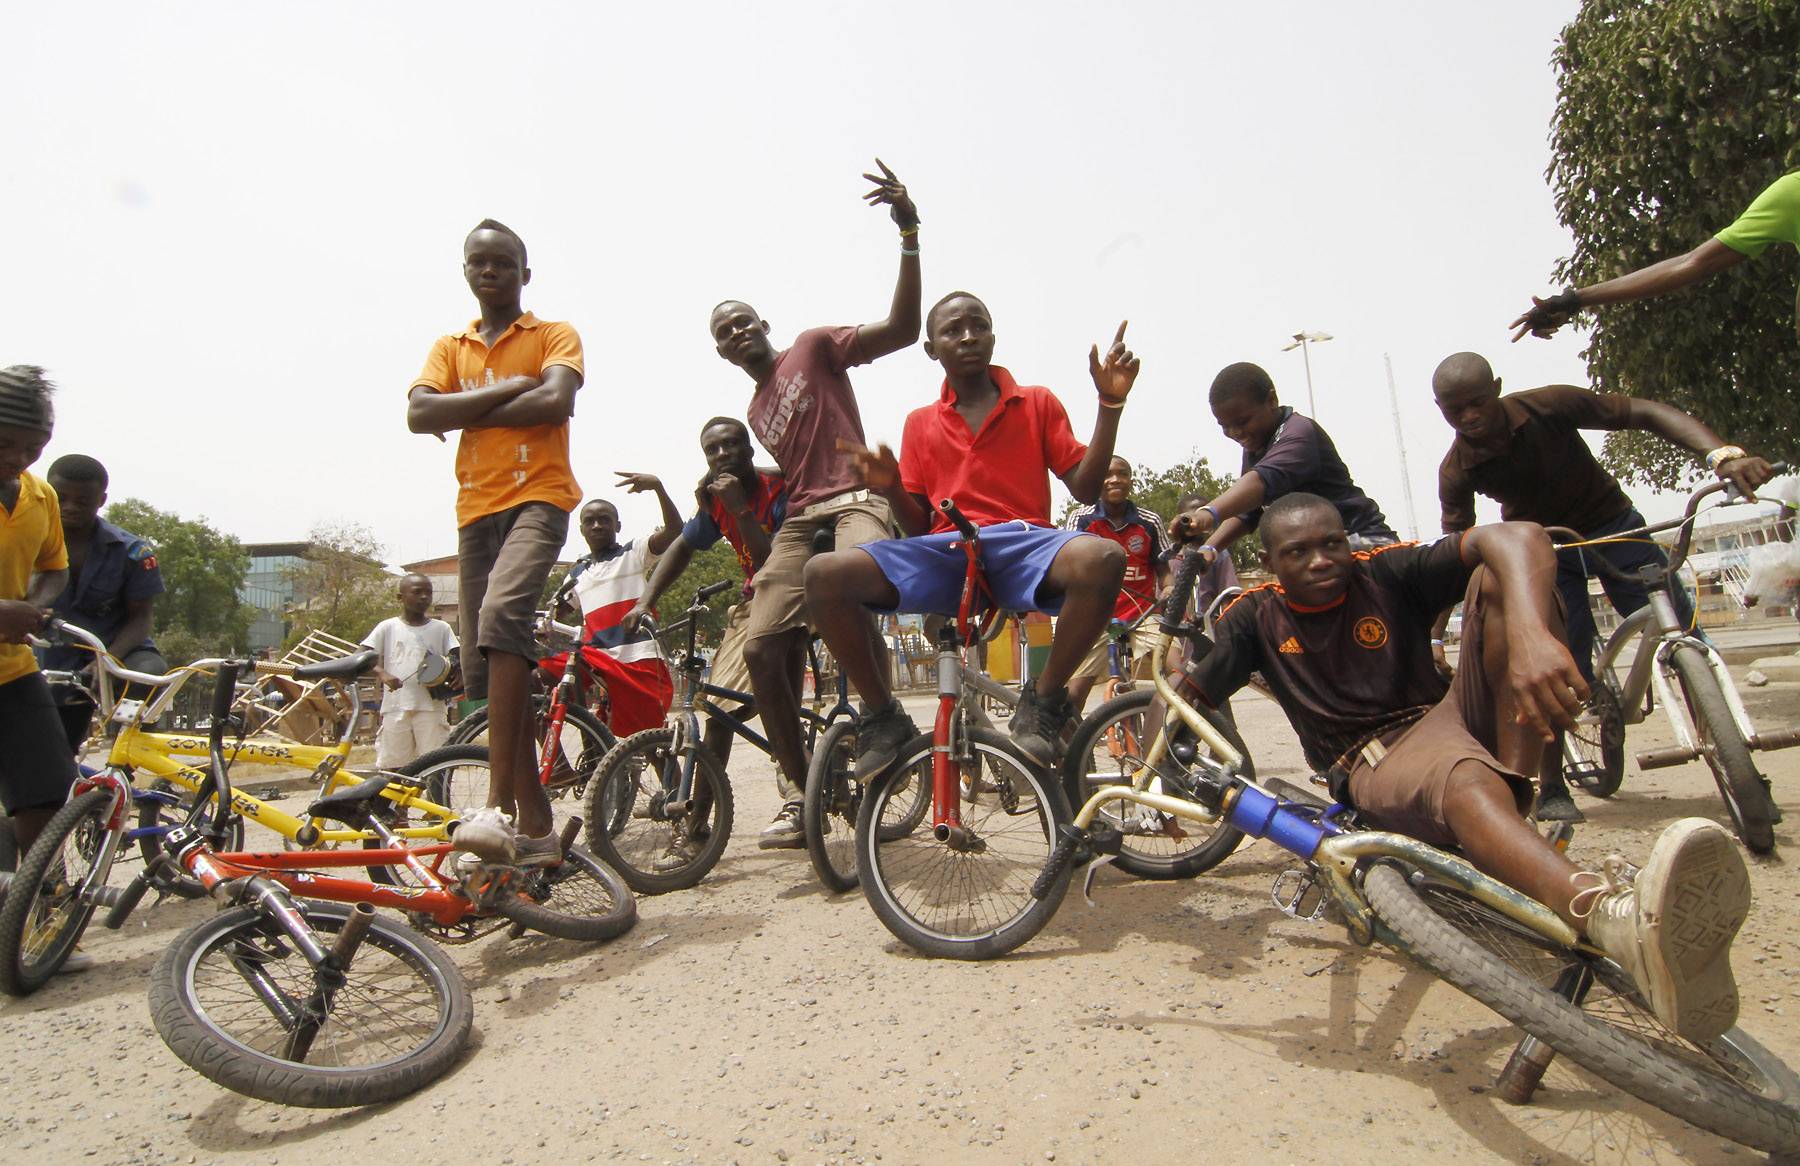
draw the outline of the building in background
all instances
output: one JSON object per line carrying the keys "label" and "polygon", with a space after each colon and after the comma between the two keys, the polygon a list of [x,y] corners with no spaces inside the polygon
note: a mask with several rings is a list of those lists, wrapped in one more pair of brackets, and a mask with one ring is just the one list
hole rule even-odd
{"label": "building in background", "polygon": [[295,605],[295,592],[292,576],[294,567],[303,561],[309,544],[303,540],[292,542],[245,544],[245,550],[250,557],[250,564],[239,593],[240,599],[254,609],[249,635],[249,648],[255,653],[267,648],[279,649],[289,633],[290,613]]}

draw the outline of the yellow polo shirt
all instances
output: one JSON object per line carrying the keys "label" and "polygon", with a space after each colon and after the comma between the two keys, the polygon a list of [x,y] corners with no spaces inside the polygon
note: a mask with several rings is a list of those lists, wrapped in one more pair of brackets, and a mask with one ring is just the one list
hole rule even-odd
{"label": "yellow polo shirt", "polygon": [[[549,502],[568,512],[582,499],[570,464],[568,422],[552,426],[463,429],[456,457],[458,527],[529,501]],[[581,342],[575,329],[566,322],[544,322],[527,312],[507,328],[490,349],[481,337],[478,318],[461,334],[439,337],[412,388],[423,386],[444,394],[470,390],[520,375],[539,377],[551,366],[562,365],[584,375]]]}
{"label": "yellow polo shirt", "polygon": [[[53,489],[42,479],[28,472],[21,474],[18,499],[10,513],[0,509],[0,595],[0,599],[25,600],[33,573],[66,569],[68,562],[57,497]],[[22,644],[0,644],[0,684],[9,683],[38,669],[31,648]]]}

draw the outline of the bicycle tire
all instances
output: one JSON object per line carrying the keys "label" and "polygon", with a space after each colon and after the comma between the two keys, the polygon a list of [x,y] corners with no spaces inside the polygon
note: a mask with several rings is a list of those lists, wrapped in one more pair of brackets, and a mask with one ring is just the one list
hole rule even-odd
{"label": "bicycle tire", "polygon": [[1671,652],[1672,660],[1686,698],[1703,757],[1711,771],[1734,829],[1749,851],[1767,855],[1775,850],[1773,803],[1749,749],[1739,733],[1723,693],[1703,651],[1689,644],[1677,643]]}
{"label": "bicycle tire", "polygon": [[[617,741],[609,727],[587,708],[570,704],[565,709],[565,719],[559,742],[571,776],[553,782],[547,789],[554,794],[566,788],[584,792],[601,762]],[[485,748],[489,710],[484,707],[473,712],[456,724],[445,745],[476,745]],[[548,713],[548,700],[541,696],[533,697],[535,757],[541,761],[544,748],[544,728]]]}
{"label": "bicycle tire", "polygon": [[486,806],[491,770],[489,755],[485,746],[461,744],[442,746],[421,755],[396,771],[406,778],[423,782],[427,800],[452,810],[460,818],[470,811]]}
{"label": "bicycle tire", "polygon": [[[152,828],[185,822],[192,806],[186,801],[171,805],[145,799],[138,802],[137,824],[139,828]],[[150,885],[159,891],[190,899],[202,898],[206,892],[198,879],[178,868],[172,863],[150,878]],[[139,852],[147,866],[153,862],[156,855],[164,853],[161,834],[145,834],[136,840]],[[245,828],[242,816],[233,814],[226,828],[226,850],[240,850],[244,847]],[[152,791],[183,797],[192,792],[183,790],[165,778],[158,778],[151,786]],[[205,823],[208,816],[202,815],[198,822]]]}
{"label": "bicycle tire", "polygon": [[1625,728],[1622,707],[1622,695],[1616,681],[1609,671],[1600,671],[1590,689],[1590,698],[1582,713],[1582,719],[1592,718],[1590,724],[1571,730],[1575,748],[1585,762],[1581,773],[1568,769],[1565,759],[1566,782],[1597,798],[1611,798],[1621,786],[1625,767]]}
{"label": "bicycle tire", "polygon": [[[881,827],[891,819],[910,816],[919,788],[929,789],[933,747],[932,734],[920,734],[901,750],[896,764],[868,784],[860,810],[856,836],[862,889],[873,911],[890,932],[914,949],[933,957],[972,960],[993,958],[1010,952],[1036,935],[1053,915],[1066,891],[1073,869],[1065,863],[1049,893],[1039,898],[1031,892],[1070,816],[1060,786],[1040,774],[1003,733],[972,728],[964,744],[978,755],[985,775],[998,789],[960,787],[962,823],[986,844],[980,852],[958,851],[936,840],[928,826],[891,838]],[[993,889],[992,904],[974,902],[974,893]]]}
{"label": "bicycle tire", "polygon": [[[1369,904],[1406,952],[1441,978],[1600,1077],[1653,1106],[1718,1135],[1777,1154],[1800,1151],[1800,1078],[1756,1041],[1734,1028],[1703,1047],[1681,1039],[1658,1023],[1613,961],[1567,948],[1486,907],[1457,888],[1430,881],[1417,888],[1401,868],[1379,862],[1368,870],[1362,885]],[[1594,974],[1597,982],[1580,1008],[1548,987],[1577,960]]]}
{"label": "bicycle tire", "polygon": [[93,789],[64,804],[43,829],[20,864],[0,909],[0,991],[17,998],[37,991],[56,974],[90,922],[96,906],[81,899],[80,892],[93,873],[93,864],[106,834],[106,820],[113,798],[107,789]]}
{"label": "bicycle tire", "polygon": [[[468,1040],[474,1011],[470,994],[456,965],[439,946],[424,936],[377,916],[350,967],[349,979],[313,1045],[314,1062],[294,1062],[279,1055],[286,1031],[244,981],[253,972],[273,977],[287,973],[287,996],[303,1002],[312,991],[313,971],[285,934],[254,906],[230,909],[186,929],[161,955],[151,976],[148,1002],[157,1032],[175,1055],[203,1076],[242,1095],[311,1109],[375,1105],[411,1094],[450,1070]],[[407,992],[428,994],[430,1007],[417,1009],[417,1020],[395,1019],[397,1052],[383,1038],[364,1035],[344,1020],[354,1005],[391,999],[401,1005]],[[327,946],[349,916],[350,907],[338,903],[304,902],[303,913]],[[367,1050],[370,1063],[332,1066],[322,1062],[334,1052],[348,1058]],[[248,1010],[250,1029],[240,1033],[227,1024],[237,1009]],[[214,1000],[210,988],[215,979],[234,990]]]}
{"label": "bicycle tire", "polygon": [[571,847],[560,866],[527,871],[517,895],[501,896],[495,903],[496,912],[517,923],[551,937],[590,942],[609,940],[628,931],[637,922],[636,900],[627,882],[608,865],[579,847]]}
{"label": "bicycle tire", "polygon": [[[1168,830],[1182,831],[1192,824],[1174,822],[1164,814],[1116,803],[1103,803],[1097,812],[1121,832],[1122,845],[1113,865],[1141,879],[1164,880],[1192,878],[1218,865],[1240,845],[1244,835],[1221,819],[1210,831],[1189,842],[1169,835]],[[1104,703],[1082,721],[1064,758],[1061,780],[1072,816],[1096,789],[1109,784],[1130,784],[1149,744],[1139,731],[1135,745],[1129,744],[1117,756],[1106,735],[1122,722],[1141,717],[1156,695],[1152,688],[1128,692]],[[1216,711],[1197,705],[1199,713],[1246,758],[1245,776],[1255,776],[1248,749],[1234,726]],[[1163,787],[1161,792],[1185,796],[1177,779],[1158,778],[1152,780]]]}
{"label": "bicycle tire", "polygon": [[690,887],[702,880],[718,862],[728,842],[733,818],[732,788],[711,752],[697,741],[689,744],[695,761],[695,787],[706,781],[712,788],[713,803],[703,837],[685,866],[659,871],[654,867],[673,839],[673,824],[660,809],[671,783],[669,767],[679,763],[681,755],[669,753],[674,734],[667,727],[643,730],[620,741],[602,763],[587,789],[587,849],[618,872],[637,894],[654,895]]}
{"label": "bicycle tire", "polygon": [[844,718],[833,723],[818,736],[809,761],[803,810],[803,828],[808,854],[816,874],[829,892],[842,893],[855,889],[859,884],[855,835],[856,821],[865,790],[854,778],[857,721]]}

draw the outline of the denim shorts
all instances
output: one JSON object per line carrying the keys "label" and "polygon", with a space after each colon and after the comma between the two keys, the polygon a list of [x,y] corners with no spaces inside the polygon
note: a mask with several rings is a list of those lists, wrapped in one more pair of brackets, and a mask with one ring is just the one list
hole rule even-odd
{"label": "denim shorts", "polygon": [[[1005,611],[1041,611],[1055,615],[1062,606],[1062,596],[1038,594],[1054,558],[1068,542],[1078,538],[1095,538],[1092,534],[1035,526],[1021,520],[979,528],[979,556],[994,605]],[[870,555],[900,596],[894,608],[874,610],[954,615],[958,612],[966,571],[966,559],[960,534],[951,532],[866,543],[858,548]]]}

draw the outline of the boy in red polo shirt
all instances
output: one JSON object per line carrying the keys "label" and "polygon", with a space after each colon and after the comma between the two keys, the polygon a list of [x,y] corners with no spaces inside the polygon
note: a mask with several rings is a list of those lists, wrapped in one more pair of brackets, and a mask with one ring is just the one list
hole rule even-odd
{"label": "boy in red polo shirt", "polygon": [[981,532],[984,572],[995,603],[1003,609],[1060,612],[1059,634],[1034,688],[1027,690],[1010,727],[1014,742],[1037,766],[1053,765],[1060,731],[1074,715],[1065,684],[1110,618],[1126,564],[1123,549],[1110,539],[1051,528],[1049,475],[1054,472],[1081,503],[1095,501],[1112,455],[1120,414],[1139,370],[1139,360],[1125,347],[1123,323],[1103,363],[1096,347],[1090,354],[1090,371],[1100,398],[1092,439],[1085,446],[1075,438],[1062,403],[1046,388],[1018,385],[1008,370],[991,363],[995,340],[988,308],[969,292],[952,292],[927,313],[925,350],[947,374],[937,403],[912,411],[905,424],[900,460],[884,444],[876,451],[841,442],[862,482],[888,499],[902,528],[914,537],[876,542],[813,558],[805,570],[807,612],[871,712],[858,729],[858,779],[867,779],[886,769],[918,730],[895,699],[863,631],[867,610],[955,614],[966,571],[957,533],[935,504],[948,497]]}

